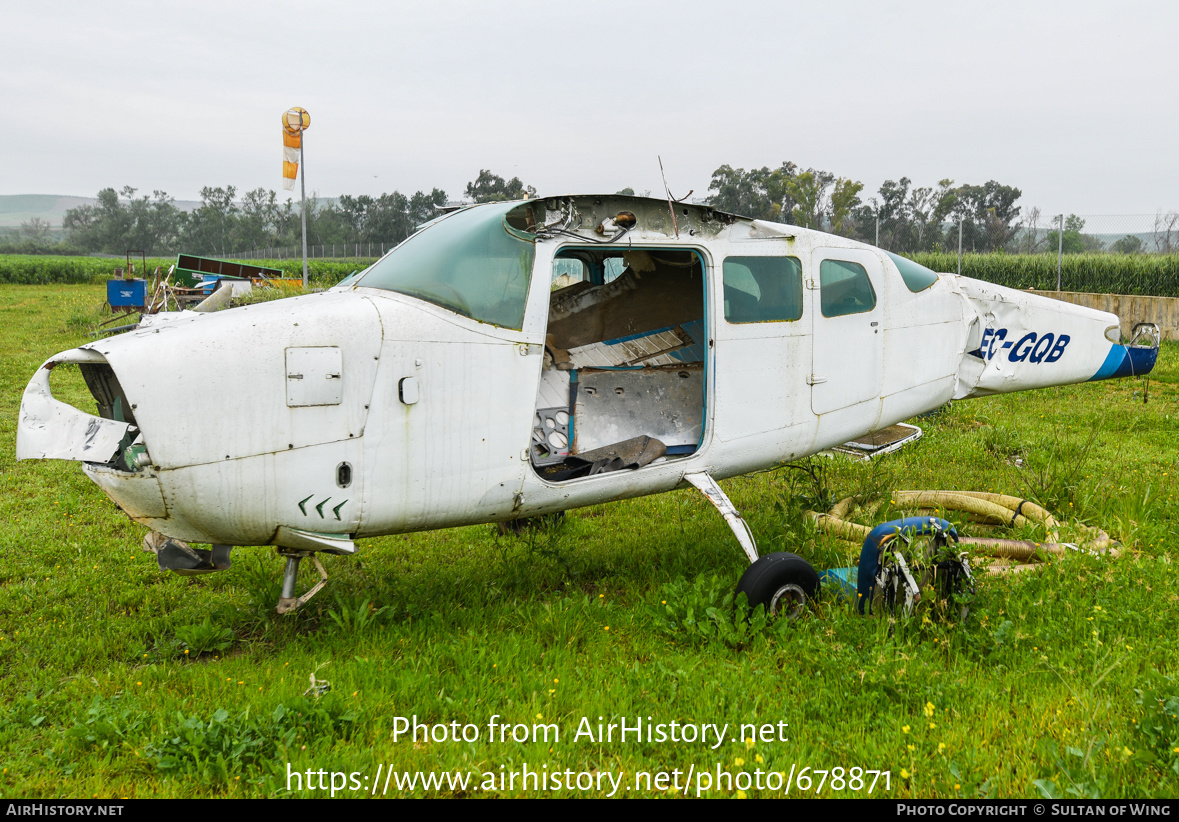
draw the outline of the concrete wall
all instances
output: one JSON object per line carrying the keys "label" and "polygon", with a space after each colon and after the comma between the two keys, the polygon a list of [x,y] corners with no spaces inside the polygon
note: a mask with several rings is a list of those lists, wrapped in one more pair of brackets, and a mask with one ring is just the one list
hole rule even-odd
{"label": "concrete wall", "polygon": [[1119,317],[1123,336],[1128,336],[1137,322],[1151,322],[1159,327],[1163,339],[1179,340],[1179,297],[1166,297],[1047,291],[1034,291],[1039,294],[1072,303],[1114,313]]}

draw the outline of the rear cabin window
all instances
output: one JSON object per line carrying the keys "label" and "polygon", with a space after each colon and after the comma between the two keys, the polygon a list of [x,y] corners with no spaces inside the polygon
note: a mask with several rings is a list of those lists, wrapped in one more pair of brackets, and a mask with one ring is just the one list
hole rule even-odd
{"label": "rear cabin window", "polygon": [[723,264],[724,308],[725,319],[732,323],[745,323],[799,320],[802,315],[803,295],[802,268],[799,259],[794,257],[727,257]]}
{"label": "rear cabin window", "polygon": [[820,268],[821,314],[827,318],[870,312],[876,306],[876,297],[869,278],[863,266],[853,262],[834,260],[821,260]]}

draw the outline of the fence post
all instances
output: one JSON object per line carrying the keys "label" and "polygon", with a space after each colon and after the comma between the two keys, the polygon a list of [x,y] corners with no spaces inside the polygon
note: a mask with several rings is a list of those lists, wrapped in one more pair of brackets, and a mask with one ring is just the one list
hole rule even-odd
{"label": "fence post", "polygon": [[963,218],[960,218],[959,225],[958,262],[958,275],[961,275],[962,271],[962,261],[963,239]]}
{"label": "fence post", "polygon": [[1063,238],[1064,214],[1059,214],[1058,241],[1058,265],[1056,289],[1057,293],[1061,291],[1061,276],[1062,260]]}

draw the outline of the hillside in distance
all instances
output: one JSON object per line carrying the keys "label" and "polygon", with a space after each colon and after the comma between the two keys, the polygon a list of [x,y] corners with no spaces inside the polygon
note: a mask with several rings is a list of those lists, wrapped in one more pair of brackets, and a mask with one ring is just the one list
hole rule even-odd
{"label": "hillside in distance", "polygon": [[[22,223],[38,218],[47,222],[54,228],[60,228],[64,214],[67,210],[84,205],[91,205],[97,202],[97,198],[43,194],[22,194],[18,195],[0,195],[0,228],[19,228]],[[183,211],[191,211],[200,206],[199,201],[175,201],[174,206]]]}

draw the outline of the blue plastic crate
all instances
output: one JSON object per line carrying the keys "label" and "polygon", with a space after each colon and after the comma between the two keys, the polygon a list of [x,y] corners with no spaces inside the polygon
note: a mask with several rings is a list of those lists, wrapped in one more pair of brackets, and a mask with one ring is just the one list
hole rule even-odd
{"label": "blue plastic crate", "polygon": [[113,308],[126,307],[146,307],[146,281],[142,279],[121,280],[114,279],[107,282],[107,296],[109,305]]}

